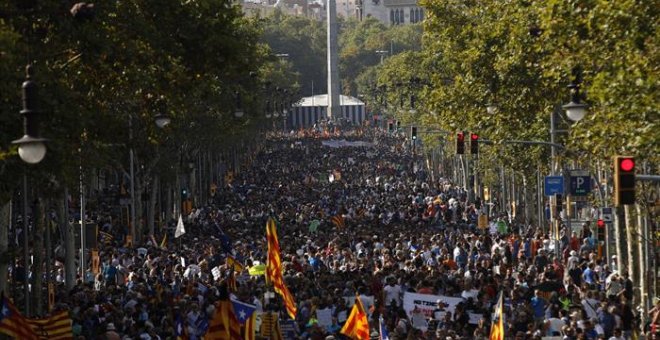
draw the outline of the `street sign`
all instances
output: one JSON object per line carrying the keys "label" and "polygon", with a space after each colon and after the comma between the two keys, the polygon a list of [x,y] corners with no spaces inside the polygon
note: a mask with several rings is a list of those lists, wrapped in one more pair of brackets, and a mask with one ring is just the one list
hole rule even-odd
{"label": "street sign", "polygon": [[557,194],[563,194],[564,185],[564,181],[563,176],[546,176],[544,184],[544,191],[546,196],[551,196]]}
{"label": "street sign", "polygon": [[610,207],[604,207],[606,208],[601,208],[601,216],[602,220],[606,223],[612,223],[613,221],[612,208]]}
{"label": "street sign", "polygon": [[586,171],[582,170],[571,170],[570,174],[570,178],[571,196],[584,196],[588,195],[591,191],[591,178],[590,174]]}

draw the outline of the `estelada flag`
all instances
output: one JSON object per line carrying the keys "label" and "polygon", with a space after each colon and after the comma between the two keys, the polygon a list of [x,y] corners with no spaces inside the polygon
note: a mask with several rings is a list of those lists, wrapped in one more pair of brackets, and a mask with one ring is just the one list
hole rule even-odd
{"label": "estelada flag", "polygon": [[282,263],[281,263],[279,242],[277,236],[276,224],[274,218],[269,218],[266,225],[268,248],[268,257],[266,271],[266,282],[272,282],[274,289],[282,298],[288,314],[291,318],[295,320],[296,310],[296,305],[292,295],[285,284],[283,278]]}
{"label": "estelada flag", "polygon": [[0,310],[0,334],[4,334],[17,339],[23,339],[34,340],[38,339],[37,335],[28,323],[26,318],[21,314],[9,299],[2,295],[0,303],[1,303]]}
{"label": "estelada flag", "polygon": [[360,296],[356,296],[356,301],[352,308],[348,318],[345,323],[340,332],[340,333],[357,340],[369,340],[370,338],[369,328],[367,316],[363,305],[359,297]]}
{"label": "estelada flag", "polygon": [[503,301],[503,297],[502,292],[500,292],[498,302],[495,308],[494,316],[492,322],[490,335],[489,340],[504,340],[504,324]]}
{"label": "estelada flag", "polygon": [[209,324],[209,327],[204,337],[207,340],[237,340],[242,339],[241,330],[241,326],[234,312],[233,305],[228,296],[228,293],[225,288],[223,293],[222,291],[220,301],[216,305],[215,313]]}
{"label": "estelada flag", "polygon": [[24,317],[17,309],[9,299],[8,300],[3,294],[0,298],[0,334],[4,334],[17,339],[38,340],[46,339],[61,340],[73,339],[72,328],[72,321],[67,311],[58,312],[46,318],[40,319],[29,319]]}

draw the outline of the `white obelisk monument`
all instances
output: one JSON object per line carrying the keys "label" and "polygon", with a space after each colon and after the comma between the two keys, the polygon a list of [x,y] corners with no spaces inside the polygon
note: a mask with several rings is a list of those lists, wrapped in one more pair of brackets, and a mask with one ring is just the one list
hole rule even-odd
{"label": "white obelisk monument", "polygon": [[336,0],[327,0],[327,42],[328,90],[328,107],[327,109],[328,119],[332,120],[336,120],[341,117],[340,98],[340,89],[338,63],[337,23],[336,4]]}

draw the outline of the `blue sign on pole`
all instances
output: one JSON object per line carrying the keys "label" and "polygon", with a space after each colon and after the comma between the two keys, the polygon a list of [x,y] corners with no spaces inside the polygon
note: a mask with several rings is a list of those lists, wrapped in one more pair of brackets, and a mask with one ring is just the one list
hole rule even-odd
{"label": "blue sign on pole", "polygon": [[557,194],[563,194],[564,190],[564,180],[563,176],[546,176],[544,183],[544,191],[546,196],[551,196]]}
{"label": "blue sign on pole", "polygon": [[584,196],[588,195],[591,191],[592,184],[591,182],[591,178],[588,172],[579,170],[571,171],[570,183],[571,187],[571,195],[576,196]]}

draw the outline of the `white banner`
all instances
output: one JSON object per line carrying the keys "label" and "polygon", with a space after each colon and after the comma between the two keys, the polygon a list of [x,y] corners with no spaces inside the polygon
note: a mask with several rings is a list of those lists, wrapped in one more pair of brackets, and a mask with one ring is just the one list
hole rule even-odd
{"label": "white banner", "polygon": [[344,139],[342,140],[326,140],[322,141],[322,145],[325,146],[333,148],[348,147],[373,147],[374,145],[373,143],[365,141],[348,141]]}
{"label": "white banner", "polygon": [[332,311],[329,307],[324,309],[318,309],[316,310],[316,314],[319,326],[323,326],[324,327],[333,325],[332,324]]}
{"label": "white banner", "polygon": [[457,303],[465,301],[461,298],[435,295],[421,294],[407,292],[404,294],[403,307],[410,319],[413,310],[416,308],[424,314],[426,318],[431,318],[433,312],[437,307],[437,301],[442,300],[446,305],[445,310],[454,313]]}

